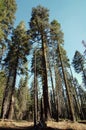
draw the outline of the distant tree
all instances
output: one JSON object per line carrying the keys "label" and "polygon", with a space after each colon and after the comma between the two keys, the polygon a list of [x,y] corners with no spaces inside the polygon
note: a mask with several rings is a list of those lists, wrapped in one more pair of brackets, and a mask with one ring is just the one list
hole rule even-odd
{"label": "distant tree", "polygon": [[[85,83],[86,83],[86,71],[84,70],[86,70],[85,66],[86,62],[85,64],[85,59],[83,55],[78,51],[76,51],[74,56],[73,59],[72,64],[74,68],[77,73],[82,73],[83,78],[84,82]],[[85,85],[86,85],[86,84],[85,84]]]}
{"label": "distant tree", "polygon": [[[39,74],[42,78],[42,72],[43,74],[42,70],[43,72],[42,60],[43,54],[42,53],[42,49],[35,49],[33,53],[32,61],[31,66],[32,70],[31,68],[31,72],[34,73],[35,69],[34,63],[35,65],[36,63],[36,74],[38,78]],[[35,59],[36,56],[36,61]]]}
{"label": "distant tree", "polygon": [[10,106],[12,105],[10,105],[12,101],[12,97],[14,94],[16,79],[17,73],[19,72],[23,73],[23,72],[25,69],[23,65],[27,62],[27,57],[26,57],[29,53],[30,48],[29,39],[28,35],[27,35],[25,27],[24,22],[21,22],[17,27],[17,28],[13,30],[12,36],[11,38],[11,42],[9,46],[9,50],[6,58],[5,59],[5,64],[7,72],[8,77],[5,90],[2,106],[2,112],[1,114],[2,118],[7,118],[7,114],[8,115],[9,115],[8,117],[10,117],[9,112],[10,112]]}

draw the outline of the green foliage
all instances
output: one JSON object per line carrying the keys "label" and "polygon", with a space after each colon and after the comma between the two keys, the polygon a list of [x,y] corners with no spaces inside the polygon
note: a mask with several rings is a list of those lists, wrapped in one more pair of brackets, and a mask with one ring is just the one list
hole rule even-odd
{"label": "green foliage", "polygon": [[[68,56],[67,58],[67,53],[65,49],[64,50],[63,46],[58,47],[60,48],[60,54],[62,58],[62,61],[64,65],[64,67],[69,67],[70,66]],[[59,51],[57,47],[57,62],[59,66],[60,68],[61,66],[61,65],[59,57]]]}
{"label": "green foliage", "polygon": [[77,73],[82,73],[82,76],[84,84],[86,85],[86,70],[85,65],[86,65],[84,56],[78,51],[76,51],[74,56],[73,59],[72,64],[74,68]]}
{"label": "green foliage", "polygon": [[1,112],[1,108],[3,97],[4,90],[6,85],[6,76],[4,71],[0,71],[0,114]]}
{"label": "green foliage", "polygon": [[[42,50],[41,49],[40,50],[36,50],[35,53],[33,54],[33,58],[32,58],[32,64],[31,64],[32,71],[34,73],[34,64],[36,64],[36,73],[37,73],[37,75],[42,75],[43,72],[42,57],[43,57]],[[35,57],[37,58],[35,59]],[[36,61],[35,61],[36,60]]]}
{"label": "green foliage", "polygon": [[15,15],[16,8],[16,4],[15,0],[1,0],[0,3],[0,41],[4,38],[6,38],[8,33],[9,33],[9,31],[12,27],[13,26],[13,22],[15,18],[14,13]]}
{"label": "green foliage", "polygon": [[64,40],[63,39],[63,33],[61,29],[60,22],[59,24],[57,20],[53,20],[51,23],[50,30],[51,36],[51,40],[55,41],[53,42],[57,41],[58,44],[62,44]]}
{"label": "green foliage", "polygon": [[43,7],[39,5],[40,6],[35,7],[37,8],[32,8],[32,16],[31,17],[29,27],[30,25],[30,29],[32,40],[38,41],[38,43],[41,39],[41,35],[44,35],[42,34],[46,35],[46,33],[49,27],[48,20],[49,22],[49,10],[48,9]]}
{"label": "green foliage", "polygon": [[[24,27],[24,22],[22,22],[15,28],[17,29],[14,29],[12,34],[11,39],[9,46],[9,50],[6,57],[4,61],[5,61],[5,65],[7,76],[8,74],[8,79],[6,84],[5,95],[3,102],[2,115],[3,118],[5,118],[6,114],[8,114],[9,118],[10,117],[12,117],[12,113],[10,116],[9,114],[10,114],[10,111],[11,110],[13,109],[10,108],[10,104],[12,104],[11,101],[12,101],[11,99],[15,89],[15,84],[16,82],[17,72],[21,71],[19,72],[21,73],[22,71],[21,70],[25,69],[25,66],[24,65],[27,61],[27,56],[29,53],[30,48],[29,44],[30,46],[29,41],[29,37],[26,32],[25,25]],[[9,108],[10,110],[9,111],[7,109]],[[6,113],[8,112],[9,112],[9,113]]]}
{"label": "green foliage", "polygon": [[28,85],[28,75],[25,76],[27,77],[21,77],[18,88],[15,88],[15,98],[14,111],[15,115],[14,113],[14,119],[19,119],[17,120],[22,119],[28,119],[28,115],[30,103],[30,97]]}
{"label": "green foliage", "polygon": [[84,56],[78,51],[76,51],[74,56],[72,64],[76,72],[79,73],[82,71],[83,71],[85,63],[85,61]]}
{"label": "green foliage", "polygon": [[26,103],[27,99],[28,89],[26,85],[26,83],[23,78],[20,80],[19,90],[18,95],[19,104],[19,108],[21,108],[21,112],[22,111],[26,110]]}
{"label": "green foliage", "polygon": [[11,31],[12,30],[15,17],[16,7],[16,1],[14,0],[0,0],[0,62],[1,62],[4,51],[6,48],[6,43],[5,43],[7,40],[8,35]]}
{"label": "green foliage", "polygon": [[52,45],[51,43],[52,49],[55,49],[53,51],[55,58],[57,61],[58,66],[61,67],[61,65],[59,55],[61,55],[62,59],[62,61],[65,67],[68,67],[69,66],[69,62],[68,64],[69,60],[67,56],[66,50],[64,49],[63,42],[64,42],[63,37],[64,35],[61,29],[60,22],[59,24],[57,20],[53,20],[51,23],[50,30],[50,31],[51,36],[50,34],[51,38]]}
{"label": "green foliage", "polygon": [[18,114],[19,117],[17,118],[22,119],[25,117],[23,116],[28,116],[27,113],[28,110],[29,112],[29,106],[30,98],[28,86],[28,76],[27,74],[25,78],[22,77],[20,80],[19,86],[17,100],[18,98],[18,106],[17,107],[19,108],[17,108],[19,115]]}
{"label": "green foliage", "polygon": [[29,36],[27,35],[25,27],[24,22],[20,22],[20,23],[17,27],[17,28],[13,30],[12,36],[11,39],[9,46],[9,50],[7,56],[5,60],[5,64],[9,69],[13,69],[17,63],[17,66],[16,66],[20,73],[23,73],[23,69],[27,69],[26,68],[24,65],[26,62],[27,64],[27,57],[26,57],[29,53],[30,47],[29,40]]}

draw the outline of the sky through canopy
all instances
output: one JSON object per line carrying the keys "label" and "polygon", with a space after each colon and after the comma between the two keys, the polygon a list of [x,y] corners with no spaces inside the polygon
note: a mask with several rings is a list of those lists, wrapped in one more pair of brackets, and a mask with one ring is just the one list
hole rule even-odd
{"label": "sky through canopy", "polygon": [[[86,0],[16,0],[17,4],[17,8],[16,17],[15,26],[17,26],[22,20],[25,21],[26,26],[27,28],[29,27],[28,22],[30,21],[31,15],[32,7],[36,7],[37,5],[41,5],[49,9],[50,21],[52,21],[54,19],[58,20],[61,25],[62,30],[64,33],[64,46],[67,52],[68,57],[70,60],[70,64],[72,61],[73,57],[76,50],[80,51],[82,53],[84,52],[84,48],[82,44],[81,45],[82,40],[85,40],[86,42]],[[81,84],[81,79],[79,75],[78,74],[78,79]],[[77,74],[73,74],[76,76],[77,76]]]}

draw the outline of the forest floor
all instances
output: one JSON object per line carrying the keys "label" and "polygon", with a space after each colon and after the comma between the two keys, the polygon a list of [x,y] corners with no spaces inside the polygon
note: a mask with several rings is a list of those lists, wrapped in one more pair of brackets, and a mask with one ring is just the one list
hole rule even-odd
{"label": "forest floor", "polygon": [[[38,129],[37,127],[37,130],[86,130],[86,121],[82,123],[74,122],[74,123],[70,121],[64,121],[66,120],[57,122],[52,121],[48,121],[47,123],[47,127],[46,128],[42,128]],[[13,121],[5,120],[1,120],[0,123],[0,130],[35,130],[33,126],[33,123],[32,122],[24,121],[15,121],[11,120]]]}

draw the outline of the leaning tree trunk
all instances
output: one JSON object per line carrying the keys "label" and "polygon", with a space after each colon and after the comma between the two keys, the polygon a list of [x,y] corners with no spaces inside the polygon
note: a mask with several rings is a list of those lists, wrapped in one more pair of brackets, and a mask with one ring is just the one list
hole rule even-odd
{"label": "leaning tree trunk", "polygon": [[44,106],[45,120],[48,120],[50,117],[50,111],[49,104],[48,91],[48,86],[47,73],[47,66],[46,61],[47,63],[46,52],[46,42],[45,44],[44,39],[42,35],[42,48],[43,56],[42,60],[43,66],[43,73],[42,77],[43,83],[43,92]]}
{"label": "leaning tree trunk", "polygon": [[56,87],[55,85],[56,95],[56,111],[57,109],[56,116],[56,121],[59,121],[59,89],[58,89],[60,85],[61,88],[61,82],[60,77],[58,71],[58,67],[57,69],[56,65],[54,65],[55,77],[55,83]]}
{"label": "leaning tree trunk", "polygon": [[8,113],[8,119],[13,119],[14,109],[14,95],[12,95],[10,102],[9,108],[10,106]]}
{"label": "leaning tree trunk", "polygon": [[79,101],[78,96],[76,85],[74,82],[73,74],[70,66],[71,78],[72,81],[71,84],[73,87],[73,93],[74,93],[73,95],[76,105],[77,114],[79,115],[77,115],[79,120],[80,116],[80,105]]}
{"label": "leaning tree trunk", "polygon": [[62,63],[62,58],[60,50],[60,46],[58,45],[59,56],[61,64],[63,76],[66,89],[66,91],[68,99],[69,106],[70,114],[70,119],[73,121],[77,120],[76,119],[74,113],[74,109],[71,99],[69,87],[67,83],[66,74],[65,76],[63,61]]}
{"label": "leaning tree trunk", "polygon": [[83,75],[85,82],[85,89],[86,87],[86,74],[84,70],[84,68],[85,67],[81,66]]}
{"label": "leaning tree trunk", "polygon": [[13,102],[12,97],[14,96],[15,84],[16,80],[17,68],[18,62],[18,58],[17,56],[16,62],[15,62],[13,67],[11,67],[11,69],[9,71],[9,76],[7,82],[5,91],[3,100],[2,105],[1,118],[3,119],[8,118],[12,118],[13,116]]}
{"label": "leaning tree trunk", "polygon": [[11,86],[10,82],[12,82],[11,76],[12,78],[12,72],[10,71],[7,81],[6,86],[4,93],[2,105],[1,112],[1,118],[3,119],[7,118],[7,114],[6,116],[8,109],[9,102],[10,100],[11,90]]}

